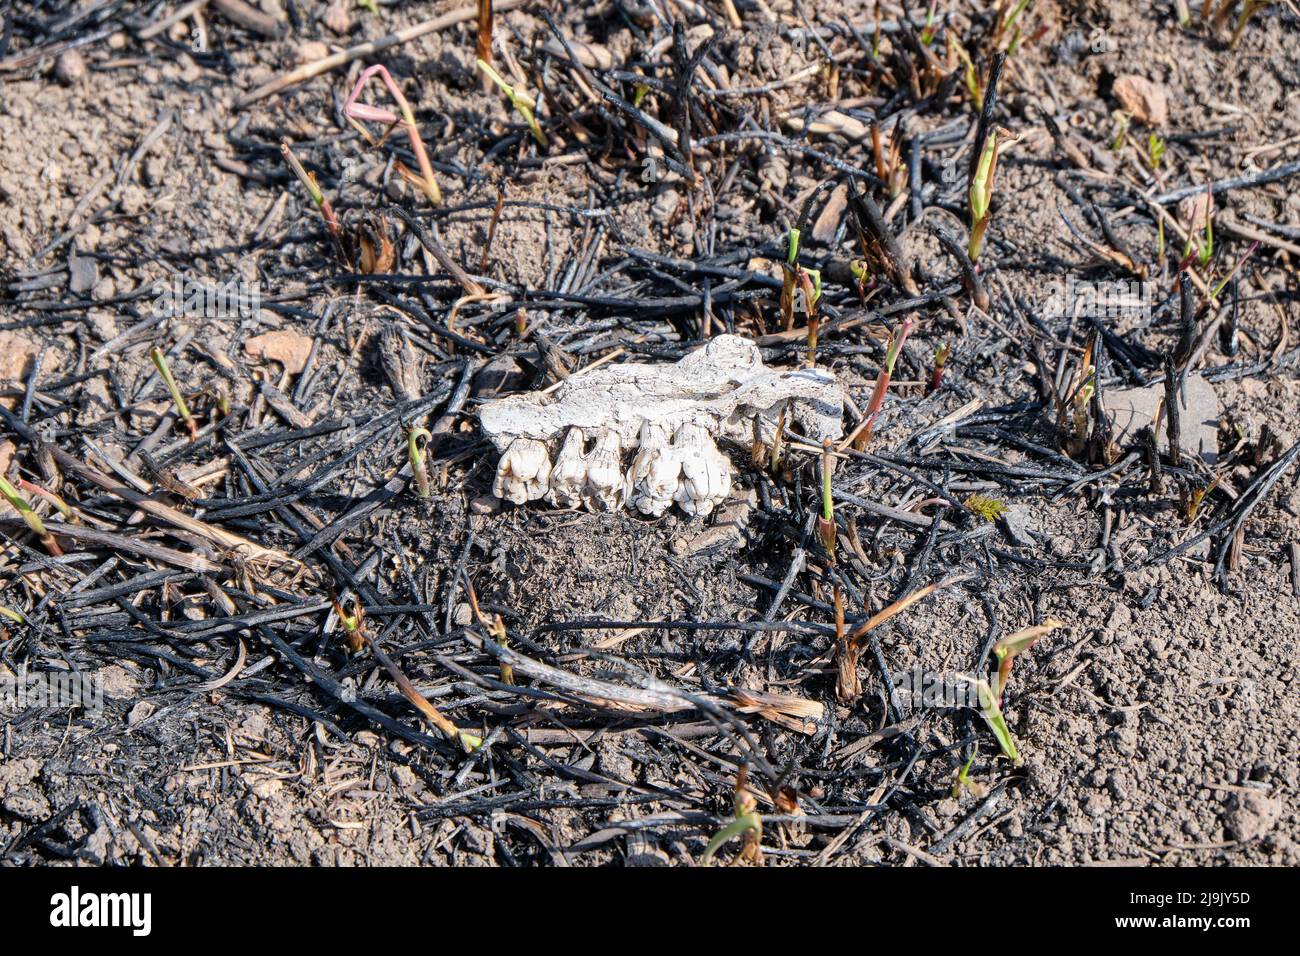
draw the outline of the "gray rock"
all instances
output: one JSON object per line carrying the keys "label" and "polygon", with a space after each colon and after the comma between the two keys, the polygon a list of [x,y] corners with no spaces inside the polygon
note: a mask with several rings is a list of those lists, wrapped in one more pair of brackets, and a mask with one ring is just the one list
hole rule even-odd
{"label": "gray rock", "polygon": [[[1200,457],[1207,465],[1216,463],[1218,452],[1219,403],[1213,386],[1200,375],[1188,374],[1180,398],[1180,448],[1185,455]],[[1154,423],[1164,398],[1164,383],[1146,387],[1106,391],[1103,398],[1112,420],[1114,441],[1121,447],[1135,443],[1142,428]],[[1167,429],[1162,415],[1156,442],[1161,451],[1168,451]]]}

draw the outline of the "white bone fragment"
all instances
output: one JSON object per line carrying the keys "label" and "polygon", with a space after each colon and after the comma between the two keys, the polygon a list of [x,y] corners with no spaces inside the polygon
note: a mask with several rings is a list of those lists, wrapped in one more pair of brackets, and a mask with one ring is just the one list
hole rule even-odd
{"label": "white bone fragment", "polygon": [[543,442],[525,438],[519,438],[510,443],[502,455],[493,486],[493,495],[518,505],[543,497],[547,492],[551,467],[546,446]]}
{"label": "white bone fragment", "polygon": [[[739,336],[721,335],[674,364],[620,363],[574,373],[553,391],[511,396],[484,403],[479,410],[483,431],[503,455],[493,493],[519,504],[543,496],[552,482],[550,467],[540,474],[533,467],[545,462],[545,445],[565,440],[555,471],[554,502],[572,501],[578,451],[570,451],[571,429],[581,429],[584,436],[598,436],[596,449],[585,456],[584,502],[593,509],[620,507],[627,501],[645,514],[660,515],[674,499],[689,513],[705,514],[720,502],[731,485],[731,464],[713,443],[724,439],[748,453],[756,436],[770,445],[781,412],[788,409],[787,421],[791,429],[815,443],[842,437],[843,393],[833,374],[821,369],[776,370],[765,367],[756,343]],[[621,452],[642,447],[648,445],[619,479],[613,478]],[[689,472],[682,481],[683,453],[690,454]]]}
{"label": "white bone fragment", "polygon": [[687,423],[678,429],[673,446],[682,463],[682,479],[675,500],[687,514],[705,516],[726,498],[731,486],[731,464],[721,453],[705,429],[700,426]]}
{"label": "white bone fragment", "polygon": [[669,436],[664,427],[646,422],[642,427],[639,447],[628,475],[630,502],[643,514],[659,517],[672,505],[681,481],[682,463],[671,444]]}
{"label": "white bone fragment", "polygon": [[585,451],[585,435],[582,429],[574,427],[568,431],[551,473],[548,500],[557,507],[572,508],[581,504],[588,474],[588,463]]}

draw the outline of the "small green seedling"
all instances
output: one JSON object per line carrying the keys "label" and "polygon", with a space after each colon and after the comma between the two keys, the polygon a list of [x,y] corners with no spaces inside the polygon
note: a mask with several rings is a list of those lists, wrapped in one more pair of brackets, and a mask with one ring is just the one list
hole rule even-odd
{"label": "small green seedling", "polygon": [[47,501],[59,511],[64,520],[70,523],[78,523],[79,519],[69,504],[58,495],[35,483],[20,478],[19,487],[23,490],[36,495]]}
{"label": "small green seedling", "polygon": [[1245,263],[1253,256],[1259,245],[1259,241],[1255,241],[1227,274],[1222,281],[1218,283],[1211,293],[1211,299],[1216,301],[1223,290]]}
{"label": "small green seedling", "polygon": [[356,652],[367,646],[378,662],[384,666],[404,697],[423,717],[435,726],[449,739],[459,744],[466,753],[471,753],[483,746],[483,738],[459,729],[430,703],[424,695],[420,693],[392,659],[367,634],[364,627],[364,609],[357,604],[355,612],[350,615],[344,611],[336,594],[331,590],[330,597],[334,610],[343,625],[349,647]]}
{"label": "small green seedling", "polygon": [[478,68],[482,71],[497,85],[510,101],[515,110],[520,114],[530,128],[534,137],[544,149],[549,145],[549,141],[534,114],[531,101],[512,86],[489,64],[481,59],[476,60]]}
{"label": "small green seedling", "polygon": [[954,34],[949,31],[948,40],[950,48],[955,54],[962,67],[963,83],[977,110],[982,109],[983,97],[983,92],[979,77],[972,58]]}
{"label": "small green seedling", "polygon": [[4,477],[0,475],[0,493],[20,515],[28,527],[37,537],[41,543],[52,556],[61,556],[63,552],[53,534],[48,531],[43,522],[15,487],[8,482]]}
{"label": "small green seedling", "polygon": [[930,381],[927,388],[926,395],[932,394],[940,388],[950,352],[950,348],[947,343],[941,343],[936,349],[934,355],[934,363]]}
{"label": "small green seedling", "polygon": [[1148,135],[1147,150],[1147,161],[1153,171],[1157,171],[1161,163],[1166,152],[1167,147],[1166,140],[1153,132]]}
{"label": "small green seedling", "polygon": [[982,785],[970,779],[969,774],[975,760],[976,754],[972,753],[955,778],[952,789],[952,799],[959,799],[963,792],[968,791],[977,798],[983,798],[988,790]]}
{"label": "small green seedling", "polygon": [[762,820],[757,811],[757,799],[746,789],[747,767],[743,765],[738,769],[733,802],[733,820],[710,840],[700,860],[701,866],[709,866],[718,850],[734,837],[742,836],[744,840],[743,847],[734,862],[749,862],[760,866],[763,861],[761,846],[762,830]]}
{"label": "small green seedling", "polygon": [[895,333],[891,334],[890,342],[884,362],[879,372],[871,398],[862,421],[850,436],[841,445],[841,449],[850,444],[860,451],[870,442],[874,428],[875,420],[883,404],[899,354],[913,326],[913,317],[909,315]]}
{"label": "small green seedling", "polygon": [[834,443],[829,439],[824,442],[821,465],[822,479],[821,493],[822,499],[822,513],[818,521],[818,532],[823,545],[834,562],[836,547],[836,527],[835,523],[832,484],[834,465]]}
{"label": "small green seedling", "polygon": [[934,25],[936,16],[937,0],[931,0],[927,13],[924,27],[920,35],[920,41],[927,47],[931,45],[934,39],[935,33]]}
{"label": "small green seedling", "polygon": [[[407,134],[420,168],[418,175],[400,163],[395,164],[399,174],[422,191],[432,204],[439,205],[442,197],[410,105],[401,90],[384,65],[375,64],[362,71],[344,106],[344,114],[367,140],[372,140],[360,121],[370,121],[388,124],[390,128],[401,125]],[[379,107],[357,102],[358,97],[370,78],[375,76],[379,77],[399,107],[400,115]]]}
{"label": "small green seedling", "polygon": [[1007,725],[999,704],[998,697],[985,679],[979,679],[976,684],[981,715],[993,733],[1004,755],[1017,767],[1023,765],[1023,760],[1018,753],[1014,738]]}
{"label": "small green seedling", "polygon": [[1210,262],[1214,252],[1213,211],[1214,202],[1210,187],[1207,184],[1203,223],[1198,235],[1195,223],[1189,223],[1188,236],[1183,253],[1183,263],[1190,262],[1194,255],[1199,266],[1203,268]]}
{"label": "small green seedling", "polygon": [[970,238],[967,252],[972,264],[976,263],[983,244],[984,237],[990,218],[990,208],[996,172],[998,149],[997,130],[991,130],[970,184],[969,193],[971,224]]}
{"label": "small green seedling", "polygon": [[424,498],[430,497],[431,492],[430,483],[425,454],[425,445],[432,437],[428,429],[423,427],[413,427],[408,434],[408,454],[419,497]]}
{"label": "small green seedling", "polygon": [[787,258],[782,264],[783,282],[780,303],[784,319],[784,329],[788,331],[794,327],[795,297],[799,275],[798,256],[801,240],[801,230],[797,227],[792,227],[787,234]]}
{"label": "small green seedling", "polygon": [[335,592],[331,590],[330,598],[334,611],[344,630],[344,638],[349,650],[353,653],[358,653],[365,648],[366,641],[364,630],[364,608],[358,604],[353,603],[354,611],[351,615],[345,611]]}
{"label": "small green seedling", "polygon": [[336,243],[341,243],[343,235],[343,228],[329,201],[324,195],[313,174],[306,170],[293,152],[288,139],[282,139],[281,144],[281,154],[316,206],[329,233]]}
{"label": "small green seedling", "polygon": [[1009,680],[1012,665],[1014,658],[1031,647],[1039,640],[1056,629],[1064,626],[1062,622],[1051,617],[1041,624],[1025,628],[998,641],[992,648],[999,665],[996,680],[998,701],[1002,698]]}
{"label": "small green seedling", "polygon": [[183,396],[171,372],[165,355],[160,348],[154,347],[151,351],[151,358],[163,380],[169,392],[176,407],[178,415],[188,429],[191,441],[195,440],[197,433],[197,425]]}
{"label": "small green seedling", "polygon": [[998,38],[1005,35],[1007,31],[1011,31],[1011,38],[1007,50],[1010,55],[1014,55],[1018,50],[1021,39],[1021,28],[1017,21],[1030,5],[1033,0],[1021,0],[1005,20],[1000,24],[997,32]]}
{"label": "small green seedling", "polygon": [[27,624],[27,620],[23,614],[16,610],[0,605],[0,616],[8,619],[18,624]]}

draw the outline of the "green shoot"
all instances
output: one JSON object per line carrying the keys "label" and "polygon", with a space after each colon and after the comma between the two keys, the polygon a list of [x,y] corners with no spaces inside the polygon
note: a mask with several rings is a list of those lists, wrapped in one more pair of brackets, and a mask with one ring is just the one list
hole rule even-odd
{"label": "green shoot", "polygon": [[934,26],[937,4],[937,0],[931,0],[926,17],[925,25],[921,33],[920,38],[921,42],[927,47],[931,45],[935,36]]}
{"label": "green shoot", "polygon": [[1185,0],[1174,0],[1177,20],[1181,28],[1185,29],[1189,27],[1191,18],[1190,11]]}
{"label": "green shoot", "polygon": [[733,802],[733,819],[710,840],[700,860],[701,866],[708,866],[719,849],[734,837],[743,836],[744,844],[735,862],[743,861],[762,864],[761,842],[762,834],[762,820],[757,811],[757,800],[746,788],[747,767],[743,765],[738,769]]}
{"label": "green shoot", "polygon": [[425,427],[413,427],[408,434],[408,454],[419,497],[428,498],[431,493],[429,476],[425,456],[425,445],[432,437],[430,432]]}
{"label": "green shoot", "polygon": [[0,615],[18,624],[26,624],[27,620],[23,614],[16,610],[0,605]]}
{"label": "green shoot", "polygon": [[976,683],[981,715],[995,736],[1004,755],[1017,767],[1023,764],[1023,759],[1019,756],[1014,739],[1005,721],[997,697],[986,680],[980,679]]}
{"label": "green shoot", "polygon": [[364,609],[358,605],[354,614],[349,615],[343,609],[336,595],[331,590],[330,597],[335,612],[344,626],[346,638],[350,647],[356,652],[368,645],[375,658],[384,666],[402,694],[423,717],[435,726],[449,739],[458,743],[466,753],[474,752],[483,745],[483,739],[458,728],[442,714],[420,693],[392,659],[367,634],[364,627]]}
{"label": "green shoot", "polygon": [[4,477],[0,475],[0,493],[20,515],[28,527],[38,538],[51,555],[57,557],[63,553],[56,539],[48,530],[39,517],[15,487],[8,482]]}
{"label": "green shoot", "polygon": [[[344,106],[344,114],[369,141],[369,135],[360,125],[360,121],[372,121],[395,126],[400,124],[406,132],[420,167],[420,174],[416,174],[400,163],[396,167],[403,178],[420,188],[432,204],[439,204],[442,198],[412,110],[406,98],[386,68],[381,64],[375,64],[363,70]],[[384,84],[399,107],[400,116],[389,110],[356,101],[367,81],[373,76],[378,76]]]}
{"label": "green shoot", "polygon": [[1131,115],[1126,112],[1117,111],[1115,115],[1117,120],[1117,131],[1109,149],[1113,152],[1118,153],[1125,147],[1127,139],[1127,135],[1131,119]]}
{"label": "green shoot", "polygon": [[319,187],[314,175],[305,169],[294,154],[287,139],[281,139],[281,154],[302,185],[317,208],[331,236],[337,241],[342,239],[343,229],[330,203]]}
{"label": "green shoot", "polygon": [[982,248],[984,236],[990,217],[989,211],[992,197],[998,151],[996,130],[991,130],[970,185],[969,191],[971,226],[968,255],[974,265]]}
{"label": "green shoot", "polygon": [[348,614],[343,608],[336,594],[331,590],[330,597],[334,611],[344,629],[345,640],[351,653],[358,653],[365,647],[366,639],[363,631],[364,619],[364,608],[359,605],[354,604],[355,610],[354,614]]}
{"label": "green shoot", "polygon": [[1000,701],[1005,692],[1014,658],[1034,645],[1039,640],[1064,624],[1055,618],[1049,618],[1041,624],[1027,627],[996,642],[993,647],[993,652],[999,664],[996,680],[997,696]]}
{"label": "green shoot", "polygon": [[358,6],[366,10],[375,16],[380,16],[380,11],[375,0],[357,0],[357,6]]}
{"label": "green shoot", "polygon": [[951,793],[954,799],[959,799],[962,793],[968,790],[978,798],[985,796],[986,788],[970,779],[969,774],[975,760],[976,754],[972,753],[955,778]]}
{"label": "green shoot", "polygon": [[197,425],[171,372],[165,355],[160,348],[154,347],[151,351],[151,359],[162,377],[176,407],[178,415],[185,424],[189,432],[191,441],[197,437]]}
{"label": "green shoot", "polygon": [[70,506],[60,496],[37,484],[20,478],[19,485],[21,489],[38,496],[47,501],[60,512],[65,521],[72,523],[77,522],[77,517]]}
{"label": "green shoot", "polygon": [[531,129],[533,136],[544,149],[549,145],[548,139],[541,127],[534,114],[531,103],[528,98],[520,93],[513,87],[489,64],[482,59],[477,59],[477,65],[501,90],[510,101],[515,110],[519,113]]}
{"label": "green shoot", "polygon": [[1244,255],[1233,267],[1223,279],[1214,289],[1211,294],[1211,299],[1216,301],[1228,283],[1240,269],[1251,257],[1259,246],[1260,242],[1255,240]]}
{"label": "green shoot", "polygon": [[851,444],[858,450],[865,448],[872,436],[875,420],[883,404],[897,359],[913,325],[913,317],[909,315],[896,333],[892,334],[884,363],[880,369],[870,401],[861,422],[850,436],[842,443],[841,448]]}
{"label": "green shoot", "polygon": [[947,360],[950,354],[950,349],[947,343],[941,343],[936,349],[934,355],[934,363],[931,378],[927,388],[926,395],[932,394],[940,388],[946,365]]}
{"label": "green shoot", "polygon": [[824,546],[833,561],[835,556],[836,544],[836,527],[834,517],[832,482],[834,466],[834,443],[828,439],[823,444],[821,471],[822,475],[822,513],[818,521],[819,535]]}
{"label": "green shoot", "polygon": [[782,264],[783,280],[780,303],[784,319],[784,329],[788,331],[794,327],[794,316],[795,294],[798,278],[798,266],[797,262],[801,239],[801,230],[797,227],[792,227],[787,234],[787,260]]}
{"label": "green shoot", "polygon": [[973,60],[962,44],[950,33],[948,37],[948,41],[962,65],[963,73],[963,82],[977,110],[982,109],[983,97],[983,92]]}
{"label": "green shoot", "polygon": [[1165,140],[1154,132],[1149,134],[1147,148],[1147,160],[1153,171],[1157,171],[1166,151],[1167,145]]}

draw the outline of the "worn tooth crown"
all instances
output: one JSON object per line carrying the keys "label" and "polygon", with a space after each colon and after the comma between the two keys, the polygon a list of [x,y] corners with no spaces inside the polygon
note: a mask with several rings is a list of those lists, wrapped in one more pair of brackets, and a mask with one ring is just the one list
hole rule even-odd
{"label": "worn tooth crown", "polygon": [[622,507],[626,498],[626,477],[621,463],[622,447],[618,433],[612,429],[606,428],[597,435],[596,444],[589,456],[584,498],[584,502],[590,510],[614,511]]}
{"label": "worn tooth crown", "polygon": [[[630,504],[643,513],[659,517],[675,500],[687,514],[707,514],[728,496],[733,467],[715,443],[723,439],[749,452],[755,435],[770,444],[783,410],[796,431],[815,442],[842,437],[843,393],[833,374],[821,369],[778,370],[765,367],[756,344],[743,337],[722,334],[675,364],[611,364],[570,375],[553,393],[537,392],[486,402],[480,409],[481,428],[502,455],[492,490],[499,497],[520,504],[546,496],[559,507],[574,507],[580,502],[592,510],[611,510]],[[547,445],[562,444],[553,469],[547,455]],[[630,469],[623,471],[622,453],[636,448]],[[583,446],[594,437],[595,445],[589,453]]]}
{"label": "worn tooth crown", "polygon": [[547,492],[551,467],[546,447],[541,441],[518,437],[504,451],[493,486],[494,495],[516,504],[522,504],[542,498]]}
{"label": "worn tooth crown", "polygon": [[582,429],[574,427],[568,431],[551,473],[548,500],[557,507],[572,508],[581,504],[588,474],[588,464],[585,452],[585,435]]}
{"label": "worn tooth crown", "polygon": [[640,445],[628,474],[631,502],[642,513],[656,517],[661,516],[673,502],[680,484],[682,467],[680,457],[670,443],[668,434],[662,426],[646,423],[641,430]]}
{"label": "worn tooth crown", "polygon": [[680,427],[674,438],[674,448],[681,460],[683,478],[675,498],[684,511],[692,515],[706,515],[725,499],[730,490],[730,463],[720,452],[707,432],[700,425],[686,424]]}

